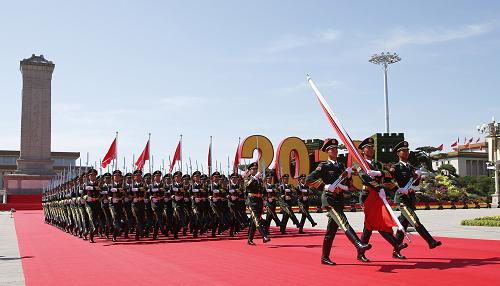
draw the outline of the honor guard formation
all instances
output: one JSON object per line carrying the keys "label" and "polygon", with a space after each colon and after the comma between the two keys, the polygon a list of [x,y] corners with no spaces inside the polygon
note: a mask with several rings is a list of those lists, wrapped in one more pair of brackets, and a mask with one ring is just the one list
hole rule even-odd
{"label": "honor guard formation", "polygon": [[[179,171],[163,175],[161,171],[143,174],[141,169],[124,175],[118,170],[98,176],[98,172],[92,168],[73,179],[44,192],[42,202],[46,223],[53,225],[68,233],[93,243],[96,236],[115,241],[133,236],[135,240],[151,236],[155,241],[160,234],[177,240],[183,237],[215,237],[227,232],[230,237],[248,228],[248,245],[254,245],[254,235],[257,230],[265,243],[270,241],[269,232],[272,221],[279,229],[281,234],[285,234],[289,219],[302,234],[306,219],[315,227],[316,223],[309,212],[309,200],[315,191],[321,194],[321,205],[327,214],[328,222],[322,248],[321,264],[336,265],[329,257],[336,233],[340,229],[357,250],[357,259],[362,262],[370,262],[366,254],[372,247],[369,242],[372,231],[377,231],[389,243],[393,259],[406,259],[401,251],[409,246],[403,241],[407,227],[411,225],[428,244],[431,249],[441,245],[441,241],[436,241],[421,223],[415,212],[415,193],[412,187],[419,184],[422,173],[408,162],[409,144],[405,140],[392,147],[400,161],[388,168],[374,159],[374,142],[371,136],[360,143],[358,148],[371,169],[367,172],[355,164],[350,168],[338,161],[338,140],[326,139],[320,149],[328,154],[328,160],[319,164],[310,175],[299,175],[297,187],[289,184],[289,174],[283,174],[278,182],[271,172],[262,175],[256,162],[249,164],[244,174],[233,173],[228,178],[216,171],[209,176],[196,171],[189,175]],[[344,213],[344,196],[348,193],[359,194],[359,200],[364,208],[365,218],[362,236],[358,237]],[[401,212],[398,219],[402,228],[393,233],[394,222],[384,205],[384,201],[391,197]],[[352,182],[352,175],[359,175],[364,187],[357,191]],[[277,213],[277,207],[284,216],[280,220]],[[292,207],[298,205],[299,213],[295,214]]]}

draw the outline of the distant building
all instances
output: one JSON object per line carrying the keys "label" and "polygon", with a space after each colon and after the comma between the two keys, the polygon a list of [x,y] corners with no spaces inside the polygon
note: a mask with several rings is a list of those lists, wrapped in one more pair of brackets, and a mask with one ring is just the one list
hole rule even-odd
{"label": "distant building", "polygon": [[[20,155],[19,151],[4,150],[0,150],[0,189],[4,188],[3,176],[9,174],[14,174],[17,169],[17,164],[16,162]],[[51,152],[51,156],[54,163],[53,166],[53,170],[57,173],[61,173],[63,169],[68,169],[70,165],[74,168],[76,160],[80,157],[80,152]]]}
{"label": "distant building", "polygon": [[491,172],[487,169],[486,163],[488,159],[487,145],[484,141],[480,143],[470,144],[468,148],[465,148],[464,145],[458,146],[458,150],[453,152],[436,154],[431,156],[432,158],[432,166],[435,171],[441,166],[445,164],[452,165],[456,169],[457,175],[464,176],[469,176],[490,175]]}

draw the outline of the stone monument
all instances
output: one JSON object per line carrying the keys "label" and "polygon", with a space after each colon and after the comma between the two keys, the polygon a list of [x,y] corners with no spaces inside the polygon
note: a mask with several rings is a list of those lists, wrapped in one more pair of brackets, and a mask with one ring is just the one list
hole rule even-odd
{"label": "stone monument", "polygon": [[33,54],[29,59],[23,59],[20,63],[20,68],[23,80],[22,97],[21,134],[20,156],[17,162],[17,170],[15,174],[8,175],[4,176],[4,181],[8,194],[40,194],[43,187],[46,187],[51,178],[55,173],[53,169],[53,162],[51,158],[51,86],[52,74],[55,66],[52,62],[45,59],[43,55],[37,56]]}

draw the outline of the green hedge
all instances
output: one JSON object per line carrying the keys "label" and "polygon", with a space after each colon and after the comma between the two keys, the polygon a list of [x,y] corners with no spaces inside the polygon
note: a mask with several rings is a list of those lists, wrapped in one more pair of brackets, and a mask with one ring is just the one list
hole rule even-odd
{"label": "green hedge", "polygon": [[482,217],[469,220],[464,220],[460,223],[463,225],[470,226],[485,226],[496,227],[500,227],[500,216],[490,216],[488,217]]}

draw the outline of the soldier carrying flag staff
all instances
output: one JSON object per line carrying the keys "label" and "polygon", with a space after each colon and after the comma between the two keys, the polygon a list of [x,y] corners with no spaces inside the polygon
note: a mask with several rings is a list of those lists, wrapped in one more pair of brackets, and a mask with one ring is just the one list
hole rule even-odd
{"label": "soldier carrying flag staff", "polygon": [[[398,205],[401,214],[398,218],[402,225],[405,231],[410,223],[423,239],[427,242],[430,249],[440,246],[442,244],[440,241],[436,241],[429,233],[425,227],[421,224],[419,219],[415,212],[416,208],[416,200],[415,191],[411,188],[420,184],[421,171],[417,169],[408,162],[409,152],[409,145],[407,141],[402,141],[394,146],[393,150],[399,158],[399,162],[395,164],[391,167],[390,172],[400,188],[396,191],[394,202]],[[403,242],[404,234],[402,230],[397,230],[396,237],[399,243]]]}
{"label": "soldier carrying flag staff", "polygon": [[[363,183],[363,189],[360,193],[360,203],[364,204],[365,219],[363,233],[361,239],[362,243],[368,243],[372,234],[373,230],[377,230],[383,238],[389,242],[393,248],[393,258],[400,259],[406,258],[400,254],[400,251],[408,246],[407,244],[397,240],[393,234],[392,227],[396,225],[391,216],[385,207],[383,201],[386,195],[385,190],[391,191],[398,187],[392,181],[392,177],[388,171],[384,170],[382,164],[374,159],[374,139],[370,137],[364,140],[359,144],[358,149],[362,150],[362,154],[364,158],[369,165],[371,170],[365,172],[358,166],[359,175]],[[365,250],[359,249],[357,259],[363,262],[369,262],[365,255]]]}
{"label": "soldier carrying flag staff", "polygon": [[344,207],[344,191],[348,190],[347,186],[341,183],[342,180],[349,179],[351,171],[349,167],[346,171],[343,164],[337,161],[338,151],[338,141],[335,139],[325,139],[321,151],[328,153],[328,161],[322,162],[306,179],[307,184],[313,187],[323,189],[322,198],[322,206],[327,209],[328,223],[322,249],[321,263],[328,265],[337,265],[329,258],[334,238],[339,227],[345,232],[346,236],[356,248],[359,251],[364,251],[371,248],[370,244],[362,243],[349,223],[343,211]]}

